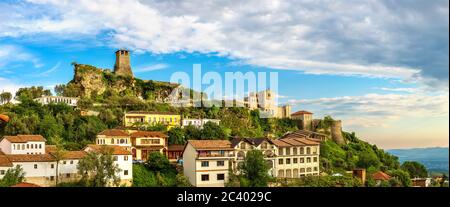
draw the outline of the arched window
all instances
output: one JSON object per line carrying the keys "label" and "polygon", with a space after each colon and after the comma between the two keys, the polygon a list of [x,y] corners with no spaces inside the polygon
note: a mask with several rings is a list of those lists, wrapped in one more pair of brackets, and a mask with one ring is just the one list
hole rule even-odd
{"label": "arched window", "polygon": [[305,168],[300,168],[300,173],[304,173],[305,172]]}
{"label": "arched window", "polygon": [[310,147],[307,147],[306,151],[308,151],[305,153],[310,154],[311,154],[311,150]]}
{"label": "arched window", "polygon": [[292,176],[291,169],[287,169],[289,170],[286,170],[286,177],[288,178],[292,178]]}
{"label": "arched window", "polygon": [[304,154],[304,148],[302,146],[300,149],[300,154]]}
{"label": "arched window", "polygon": [[311,172],[312,171],[311,167],[309,167],[305,170],[308,172]]}
{"label": "arched window", "polygon": [[279,170],[278,173],[278,177],[283,178],[284,176],[284,170]]}
{"label": "arched window", "polygon": [[293,150],[293,155],[297,155],[297,147],[294,147]]}
{"label": "arched window", "polygon": [[245,153],[243,151],[239,151],[237,154],[238,157],[240,158],[244,158],[245,157]]}
{"label": "arched window", "polygon": [[298,169],[294,169],[293,172],[293,176],[294,178],[298,178],[299,176],[299,170]]}

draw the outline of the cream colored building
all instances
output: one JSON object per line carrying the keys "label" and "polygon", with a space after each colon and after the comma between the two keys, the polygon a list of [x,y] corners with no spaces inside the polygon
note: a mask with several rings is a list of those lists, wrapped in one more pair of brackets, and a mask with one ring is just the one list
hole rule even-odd
{"label": "cream colored building", "polygon": [[276,146],[267,138],[232,138],[231,142],[234,149],[234,157],[232,168],[235,173],[239,173],[238,169],[241,164],[244,160],[247,155],[247,152],[251,150],[261,150],[263,154],[269,168],[268,174],[272,176],[274,175],[275,150]]}
{"label": "cream colored building", "polygon": [[233,149],[230,141],[224,140],[188,140],[183,151],[183,170],[184,174],[189,180],[191,184],[197,187],[223,187],[228,180],[231,163],[234,156]]}
{"label": "cream colored building", "polygon": [[103,131],[98,134],[95,141],[97,145],[114,145],[128,147],[131,151],[131,146],[132,144],[130,136],[127,132],[122,130],[116,129],[108,129]]}
{"label": "cream colored building", "polygon": [[295,138],[284,138],[282,139],[272,140],[272,144],[276,146],[275,150],[276,158],[274,165],[274,177],[283,178],[296,178],[309,175],[319,175],[320,171],[320,161],[319,157],[320,153],[320,142],[309,139]]}
{"label": "cream colored building", "polygon": [[33,100],[44,105],[46,105],[52,103],[62,103],[67,104],[67,105],[76,107],[79,100],[79,98],[73,97],[52,96],[45,96],[38,98],[37,98]]}
{"label": "cream colored building", "polygon": [[130,134],[132,142],[132,150],[133,160],[147,161],[149,154],[153,152],[158,152],[167,156],[168,148],[168,136],[161,132],[153,131],[138,131]]}
{"label": "cream colored building", "polygon": [[244,98],[244,106],[252,110],[259,109],[261,114],[261,117],[266,118],[290,118],[291,110],[291,105],[277,106],[276,100],[278,95],[274,93],[269,89],[267,89],[256,93],[251,91],[248,96]]}

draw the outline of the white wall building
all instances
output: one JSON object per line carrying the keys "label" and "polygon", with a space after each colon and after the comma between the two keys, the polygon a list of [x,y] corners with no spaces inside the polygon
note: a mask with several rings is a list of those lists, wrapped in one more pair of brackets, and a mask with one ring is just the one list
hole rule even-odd
{"label": "white wall building", "polygon": [[19,135],[15,136],[4,136],[4,137],[0,142],[0,149],[6,154],[45,154],[45,143],[46,139],[40,135]]}
{"label": "white wall building", "polygon": [[70,106],[77,106],[77,105],[79,98],[73,97],[52,96],[51,96],[44,96],[39,98],[33,99],[36,101],[41,104],[46,105],[52,103],[64,103]]}
{"label": "white wall building", "polygon": [[209,122],[212,122],[218,125],[220,125],[220,121],[222,120],[216,119],[182,119],[182,127],[185,127],[190,125],[198,127],[198,128],[202,128],[204,125],[205,124]]}
{"label": "white wall building", "polygon": [[183,166],[184,174],[189,180],[191,184],[197,187],[224,187],[225,183],[228,179],[229,174],[229,170],[233,156],[233,149],[230,142],[226,140],[188,140],[188,141],[183,152]]}

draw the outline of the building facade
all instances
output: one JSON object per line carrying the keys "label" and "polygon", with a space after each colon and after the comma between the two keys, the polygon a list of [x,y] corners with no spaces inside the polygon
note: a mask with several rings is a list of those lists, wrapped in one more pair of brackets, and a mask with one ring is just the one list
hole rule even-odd
{"label": "building facade", "polygon": [[178,114],[170,112],[148,112],[130,111],[132,112],[127,112],[124,117],[125,128],[126,127],[133,127],[147,124],[152,125],[161,124],[166,125],[168,129],[170,129],[177,126],[180,126],[181,122],[181,116]]}
{"label": "building facade", "polygon": [[250,110],[259,109],[262,117],[271,118],[289,118],[291,113],[291,105],[277,106],[277,94],[274,93],[269,89],[254,93],[256,92],[250,92],[248,96],[244,98],[244,106],[250,109]]}
{"label": "building facade", "polygon": [[[25,171],[25,181],[40,186],[47,187],[56,185],[56,178],[60,182],[66,182],[77,181],[81,177],[78,173],[77,167],[80,160],[86,155],[88,151],[98,150],[101,146],[99,145],[90,145],[81,151],[65,151],[58,163],[56,157],[56,147],[51,145],[46,145],[45,138],[39,135],[18,135],[16,136],[4,136],[0,142],[0,180],[5,175],[7,170],[19,166]],[[113,148],[114,163],[117,164],[121,171],[120,177],[122,184],[130,185],[132,181],[132,166],[131,153],[121,146],[108,146]]]}
{"label": "building facade", "polygon": [[44,105],[51,104],[49,103],[54,103],[59,104],[57,103],[62,103],[66,104],[70,106],[76,107],[79,100],[79,98],[73,97],[52,96],[51,96],[45,96],[38,98],[34,99],[35,101]]}
{"label": "building facade", "polygon": [[150,153],[154,152],[158,152],[167,156],[168,146],[168,136],[161,132],[151,131],[138,131],[130,134],[132,141],[132,150],[133,160],[147,161]]}
{"label": "building facade", "polygon": [[230,166],[234,155],[232,146],[230,141],[224,140],[188,140],[183,152],[183,170],[184,174],[189,180],[191,184],[197,187],[224,187],[225,183],[228,179]]}
{"label": "building facade", "polygon": [[302,130],[312,130],[313,114],[312,112],[304,111],[298,111],[292,114],[291,115],[291,119],[296,120],[297,122],[298,128]]}
{"label": "building facade", "polygon": [[203,128],[204,124],[208,123],[209,122],[216,123],[214,124],[220,125],[220,120],[218,119],[182,119],[182,127],[185,127],[191,125],[199,128]]}

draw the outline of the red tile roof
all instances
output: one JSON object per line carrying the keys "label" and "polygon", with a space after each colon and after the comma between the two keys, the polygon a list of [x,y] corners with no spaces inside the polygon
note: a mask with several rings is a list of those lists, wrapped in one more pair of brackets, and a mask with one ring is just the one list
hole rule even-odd
{"label": "red tile roof", "polygon": [[49,154],[9,154],[5,156],[12,162],[51,162],[56,161],[54,156],[53,156]]}
{"label": "red tile roof", "polygon": [[4,140],[5,139],[12,143],[24,143],[32,141],[39,142],[45,142],[46,140],[45,138],[40,135],[19,135],[15,136],[4,136]]}
{"label": "red tile roof", "polygon": [[126,147],[119,146],[113,145],[88,145],[85,149],[85,151],[89,151],[91,150],[98,153],[102,151],[102,149],[107,149],[105,150],[112,149],[112,154],[115,155],[131,155],[131,152],[126,149]]}
{"label": "red tile roof", "polygon": [[132,139],[133,138],[146,137],[153,137],[165,138],[169,137],[165,134],[161,132],[157,131],[138,131],[131,134]]}
{"label": "red tile roof", "polygon": [[139,111],[129,111],[131,112],[127,112],[126,115],[137,114],[149,114],[164,115],[178,115],[177,113],[171,112],[155,112]]}
{"label": "red tile roof", "polygon": [[275,146],[282,147],[301,146],[309,146],[320,145],[320,142],[304,138],[282,138],[284,139],[270,140]]}
{"label": "red tile roof", "polygon": [[183,151],[184,147],[184,145],[169,145],[168,147],[168,151]]}
{"label": "red tile roof", "polygon": [[8,116],[1,114],[0,115],[0,120],[5,122],[9,122],[9,120],[10,120]]}
{"label": "red tile roof", "polygon": [[308,114],[312,114],[314,113],[310,112],[302,110],[303,111],[298,111],[294,113],[291,114],[291,116],[299,115]]}
{"label": "red tile roof", "polygon": [[119,136],[121,137],[128,136],[130,135],[126,132],[122,130],[116,129],[109,129],[105,130],[99,133],[98,135],[111,136]]}
{"label": "red tile roof", "polygon": [[188,140],[188,143],[192,145],[196,150],[233,150],[232,145],[231,147],[231,142],[227,140]]}
{"label": "red tile roof", "polygon": [[42,187],[40,186],[35,184],[24,182],[20,183],[19,183],[15,185],[11,186],[12,187]]}
{"label": "red tile roof", "polygon": [[379,171],[377,172],[373,174],[372,173],[372,178],[375,180],[388,180],[392,177],[387,174],[381,171]]}
{"label": "red tile roof", "polygon": [[0,152],[0,167],[12,167],[13,165],[9,160],[7,156],[1,153],[1,150]]}

